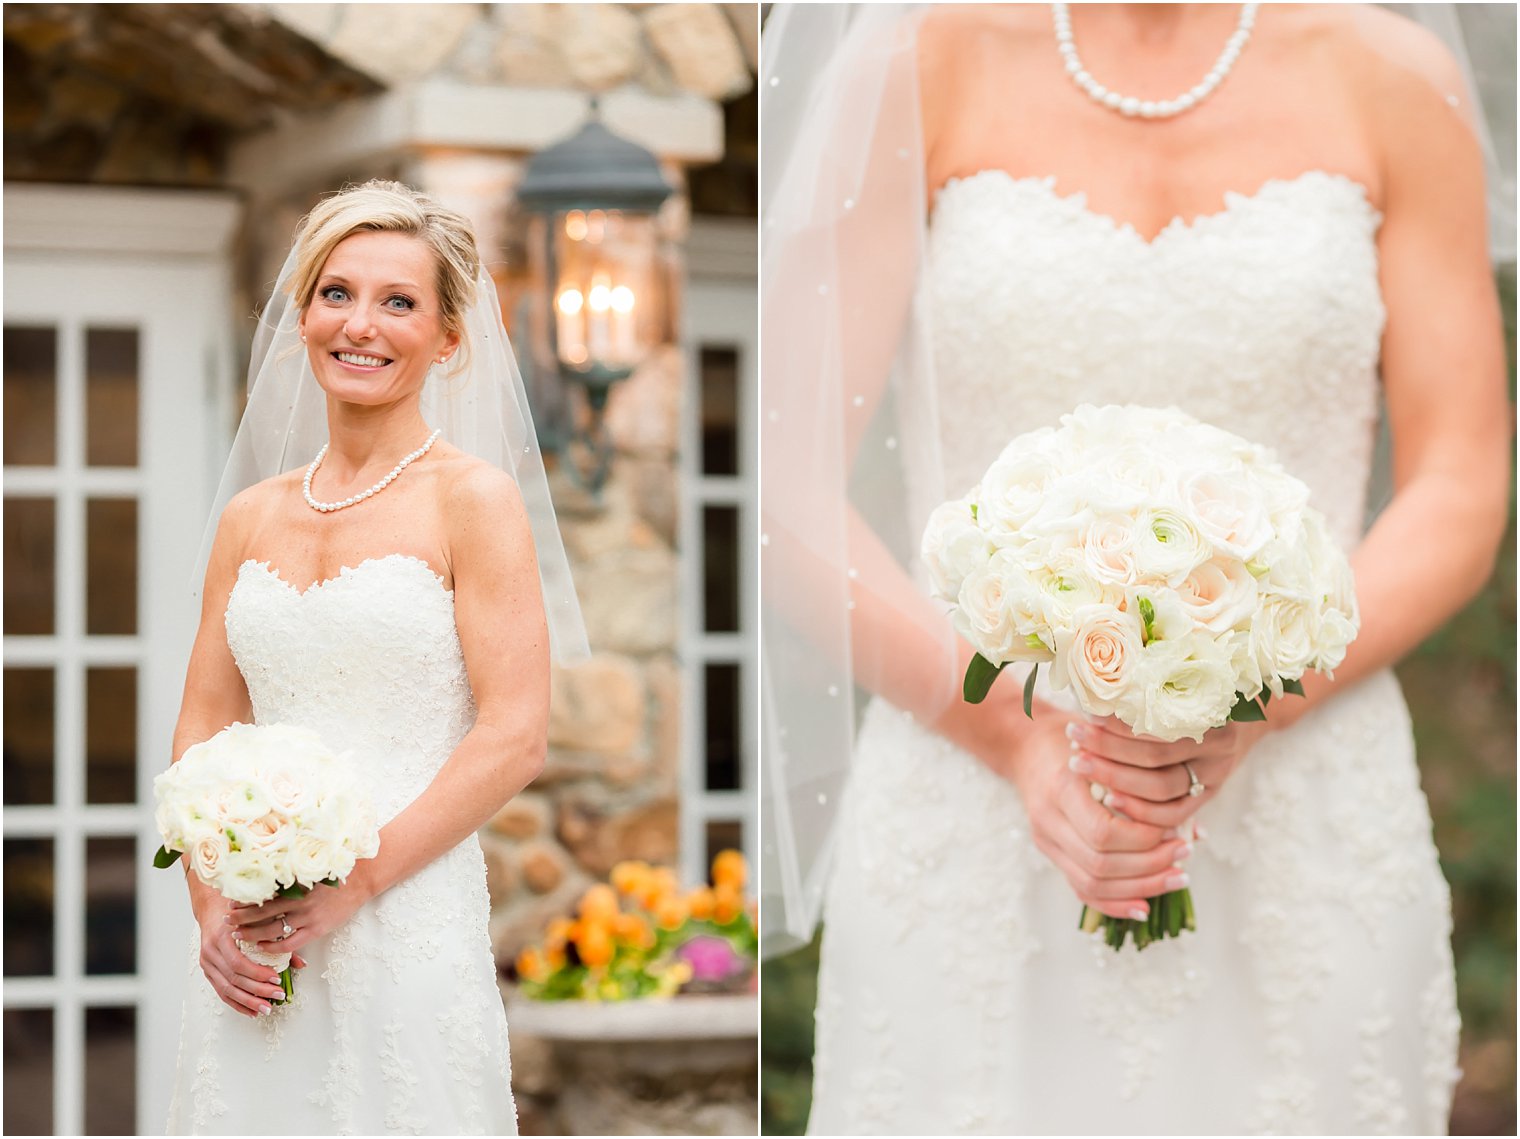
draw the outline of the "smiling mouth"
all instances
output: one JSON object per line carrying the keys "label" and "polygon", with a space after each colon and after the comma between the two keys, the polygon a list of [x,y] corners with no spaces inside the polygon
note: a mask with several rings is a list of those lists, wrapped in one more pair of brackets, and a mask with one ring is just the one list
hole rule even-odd
{"label": "smiling mouth", "polygon": [[332,352],[333,357],[343,363],[353,366],[373,368],[382,367],[391,363],[391,359],[366,354],[346,352]]}

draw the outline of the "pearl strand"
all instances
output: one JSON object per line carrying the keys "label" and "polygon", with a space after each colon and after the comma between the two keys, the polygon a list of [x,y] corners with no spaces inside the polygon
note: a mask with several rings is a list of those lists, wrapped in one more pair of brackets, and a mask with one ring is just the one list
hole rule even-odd
{"label": "pearl strand", "polygon": [[367,490],[339,502],[329,503],[317,502],[311,492],[312,480],[328,450],[329,444],[324,444],[308,468],[303,481],[303,495],[309,507],[320,512],[330,512],[354,505],[369,498],[383,490],[409,465],[426,454],[441,434],[441,429],[435,429],[424,445],[404,457],[388,474]]}
{"label": "pearl strand", "polygon": [[1258,3],[1243,4],[1238,25],[1215,64],[1200,83],[1177,97],[1165,100],[1145,100],[1124,96],[1103,86],[1087,71],[1078,54],[1072,35],[1069,9],[1067,3],[1053,3],[1053,10],[1057,42],[1066,69],[1078,86],[1094,101],[1127,117],[1162,119],[1173,117],[1195,106],[1213,92],[1230,72],[1249,38],[1254,25]]}

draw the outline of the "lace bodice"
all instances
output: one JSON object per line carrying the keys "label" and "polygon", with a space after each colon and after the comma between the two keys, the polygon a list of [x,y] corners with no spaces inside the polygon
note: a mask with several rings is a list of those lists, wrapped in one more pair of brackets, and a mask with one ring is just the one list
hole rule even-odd
{"label": "lace bodice", "polygon": [[[947,493],[960,493],[973,484],[1012,436],[1057,420],[1080,402],[1168,405],[1275,449],[1288,470],[1305,481],[1342,545],[1352,546],[1361,533],[1377,419],[1377,362],[1384,319],[1375,238],[1381,219],[1358,182],[1318,171],[1267,183],[1253,194],[1227,194],[1224,209],[1189,222],[1175,220],[1149,242],[1129,226],[1088,210],[1083,193],[1060,195],[1051,178],[1016,178],[991,169],[948,184],[938,195],[931,229],[929,282],[940,399],[940,440]],[[937,504],[914,504],[921,518]]]}
{"label": "lace bodice", "polygon": [[475,711],[454,619],[453,597],[427,563],[413,557],[395,554],[367,560],[301,592],[267,563],[247,561],[240,568],[225,614],[228,643],[249,690],[256,723],[292,723],[315,730],[335,749],[354,749],[368,775],[382,823],[394,816],[425,788],[474,721]]}

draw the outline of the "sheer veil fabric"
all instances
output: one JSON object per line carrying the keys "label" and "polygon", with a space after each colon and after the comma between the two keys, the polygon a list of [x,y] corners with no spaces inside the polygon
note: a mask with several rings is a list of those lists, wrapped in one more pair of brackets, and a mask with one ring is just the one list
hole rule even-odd
{"label": "sheer veil fabric", "polygon": [[[500,305],[493,281],[483,266],[477,276],[475,297],[465,316],[461,348],[447,367],[435,367],[426,380],[421,399],[422,416],[449,443],[504,470],[515,479],[530,519],[554,661],[563,665],[576,664],[588,655],[584,624],[554,510],[524,385],[502,322]],[[248,400],[212,509],[193,580],[198,597],[217,526],[224,507],[240,491],[264,479],[310,463],[327,439],[326,399],[312,373],[297,331],[301,307],[286,291],[297,260],[294,246],[283,266],[255,333],[248,373]]]}
{"label": "sheer veil fabric", "polygon": [[[960,696],[962,656],[948,623],[929,598],[916,555],[923,509],[966,488],[942,486],[936,381],[923,273],[928,211],[915,41],[924,8],[910,5],[795,5],[777,5],[769,18],[762,55],[762,349],[761,442],[764,952],[779,953],[809,940],[822,908],[836,814],[866,693],[900,685],[902,660],[912,658],[920,683],[902,709],[928,724]],[[1514,14],[1507,35],[1486,35],[1451,5],[1397,6],[1443,38],[1462,66],[1466,78],[1426,77],[1481,136],[1488,162],[1491,247],[1496,260],[1514,259]],[[1392,60],[1403,58],[1402,45],[1371,43]]]}

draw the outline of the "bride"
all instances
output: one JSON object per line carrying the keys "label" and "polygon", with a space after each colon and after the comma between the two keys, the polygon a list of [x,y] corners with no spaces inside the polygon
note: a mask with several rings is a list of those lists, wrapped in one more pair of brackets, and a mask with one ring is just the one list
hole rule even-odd
{"label": "bride", "polygon": [[[766,927],[772,949],[803,940],[823,914],[811,1130],[820,1133],[1443,1132],[1458,1071],[1449,905],[1418,780],[1406,707],[1389,667],[1458,610],[1487,577],[1506,520],[1509,425],[1501,326],[1486,248],[1484,166],[1461,71],[1435,37],[1400,17],[1357,5],[976,5],[858,16],[778,8],[767,38],[762,528],[768,760]],[[930,509],[973,484],[1006,443],[1083,403],[1167,404],[1274,449],[1353,556],[1362,630],[1334,679],[1306,677],[1306,698],[1272,702],[1269,719],[1168,746],[1084,721],[1043,686],[1026,721],[1017,681],[1004,680],[979,707],[959,700],[958,681],[970,656],[908,568]],[[1198,932],[1119,954],[1075,930],[1080,903],[1120,918],[1145,913],[1148,897],[1191,884]],[[1392,499],[1365,527],[1380,403],[1392,433]],[[855,685],[876,695],[857,717]]]}
{"label": "bride", "polygon": [[[314,728],[331,748],[355,754],[383,825],[378,856],[360,862],[344,884],[257,906],[234,906],[186,873],[198,933],[169,1126],[171,1133],[516,1133],[505,1020],[487,928],[489,909],[477,828],[540,772],[546,752],[550,645],[563,660],[585,643],[516,370],[468,220],[403,185],[376,181],[325,198],[303,222],[254,346],[248,406],[222,488],[222,510],[206,564],[202,614],[173,743],[175,757],[237,720]],[[285,1006],[276,973],[241,954],[233,934],[270,952],[294,952],[295,998]]]}

